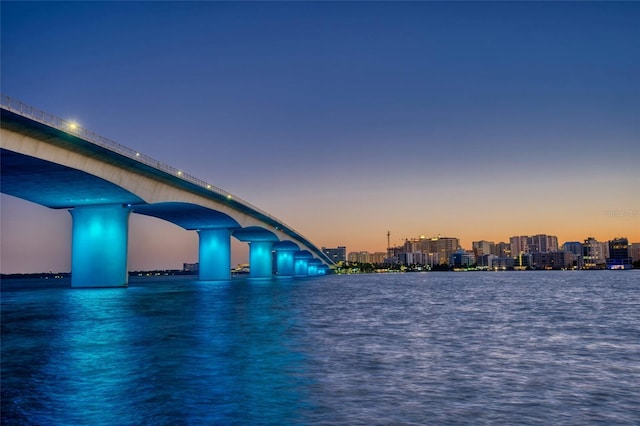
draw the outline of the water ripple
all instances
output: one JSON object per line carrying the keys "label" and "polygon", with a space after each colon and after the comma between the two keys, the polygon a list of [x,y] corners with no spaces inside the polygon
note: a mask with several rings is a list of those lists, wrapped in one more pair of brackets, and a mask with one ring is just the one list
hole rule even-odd
{"label": "water ripple", "polygon": [[528,424],[533,425],[640,424],[640,270],[620,273],[578,272],[442,273],[335,276],[298,280],[251,281],[243,279],[220,283],[202,283],[183,278],[160,281],[134,281],[128,289],[83,290],[2,283],[2,423],[23,425],[270,424],[277,425],[374,424]]}

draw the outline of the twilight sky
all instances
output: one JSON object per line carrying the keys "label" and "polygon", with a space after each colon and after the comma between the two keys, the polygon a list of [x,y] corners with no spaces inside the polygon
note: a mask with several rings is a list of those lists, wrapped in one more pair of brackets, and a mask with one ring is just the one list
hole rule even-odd
{"label": "twilight sky", "polygon": [[[561,2],[555,3],[477,2],[1,2],[1,91],[5,94],[63,118],[78,120],[80,125],[227,190],[278,217],[320,246],[346,245],[348,251],[385,251],[387,229],[394,245],[410,237],[441,235],[458,237],[466,249],[476,240],[508,241],[509,236],[543,233],[557,235],[561,243],[593,237],[604,241],[620,235],[640,243],[640,2]],[[70,271],[70,214],[65,211],[55,211],[2,194],[1,237],[1,272]],[[183,262],[197,262],[197,235],[160,220],[132,215],[130,227],[129,269],[180,268]],[[232,263],[246,262],[246,245],[235,242]]]}

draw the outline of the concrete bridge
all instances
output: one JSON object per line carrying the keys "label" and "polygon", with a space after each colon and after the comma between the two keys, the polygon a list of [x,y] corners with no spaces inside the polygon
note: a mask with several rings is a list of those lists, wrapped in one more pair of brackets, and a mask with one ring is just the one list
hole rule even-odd
{"label": "concrete bridge", "polygon": [[304,276],[326,273],[333,262],[306,238],[273,216],[223,190],[124,146],[88,131],[71,122],[61,119],[3,95],[1,103],[0,154],[2,192],[55,209],[69,209],[72,219],[72,287],[111,287],[126,286],[128,281],[127,258],[129,215],[133,213],[160,218],[199,234],[199,279],[204,280],[230,280],[230,237],[249,243],[250,278],[270,278],[274,272],[278,276]]}

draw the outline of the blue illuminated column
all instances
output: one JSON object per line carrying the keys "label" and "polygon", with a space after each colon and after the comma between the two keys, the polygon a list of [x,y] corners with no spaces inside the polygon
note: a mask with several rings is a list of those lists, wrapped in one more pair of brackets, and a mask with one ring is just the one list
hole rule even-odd
{"label": "blue illuminated column", "polygon": [[230,267],[231,260],[230,239],[230,230],[226,228],[211,228],[207,229],[202,229],[198,231],[199,237],[199,280],[228,280],[231,278]]}
{"label": "blue illuminated column", "polygon": [[321,264],[321,261],[317,259],[312,259],[308,261],[308,274],[309,276],[313,276],[318,275],[318,269]]}
{"label": "blue illuminated column", "polygon": [[294,257],[294,264],[295,276],[309,276],[309,270],[308,263],[312,256],[307,252],[303,251],[301,252],[297,252]]}
{"label": "blue illuminated column", "polygon": [[76,207],[70,211],[73,223],[72,228],[72,276],[71,283],[72,287],[126,287],[128,283],[127,258],[128,228],[128,221],[130,209],[121,205],[106,205],[102,206],[90,206]]}
{"label": "blue illuminated column", "polygon": [[294,276],[295,272],[294,265],[294,255],[295,251],[283,249],[279,250],[276,250],[276,270],[279,277],[287,277]]}
{"label": "blue illuminated column", "polygon": [[273,241],[251,241],[249,244],[249,252],[250,274],[250,278],[268,278],[272,276],[272,268],[273,264],[272,257],[272,249]]}

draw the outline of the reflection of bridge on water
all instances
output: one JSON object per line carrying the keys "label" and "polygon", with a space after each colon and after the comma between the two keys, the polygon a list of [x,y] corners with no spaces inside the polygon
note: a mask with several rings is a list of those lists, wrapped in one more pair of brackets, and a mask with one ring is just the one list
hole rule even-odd
{"label": "reflection of bridge on water", "polygon": [[1,109],[1,158],[2,192],[52,208],[70,210],[72,217],[72,286],[127,286],[127,256],[129,216],[131,212],[164,219],[188,230],[197,231],[199,236],[199,276],[201,280],[226,280],[230,278],[230,236],[249,244],[250,276],[256,278],[271,277],[275,270],[276,276],[302,276],[324,274],[333,262],[306,238],[274,217],[232,194],[137,152],[86,130],[73,123],[51,115],[3,95]]}

